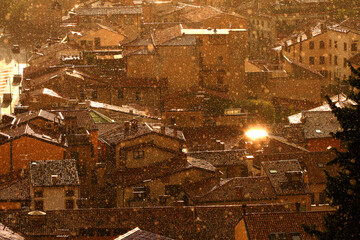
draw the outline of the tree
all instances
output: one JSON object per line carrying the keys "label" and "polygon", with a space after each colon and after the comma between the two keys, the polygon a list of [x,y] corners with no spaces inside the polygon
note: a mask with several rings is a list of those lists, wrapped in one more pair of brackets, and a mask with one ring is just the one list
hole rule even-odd
{"label": "tree", "polygon": [[316,236],[320,239],[360,239],[360,68],[355,69],[351,66],[352,76],[349,77],[348,82],[351,88],[349,98],[357,103],[355,106],[342,108],[336,107],[334,103],[327,97],[329,103],[335,116],[336,116],[341,126],[342,130],[332,135],[336,138],[340,140],[346,145],[346,151],[342,152],[335,149],[336,157],[327,164],[338,166],[338,173],[332,176],[326,171],[327,179],[327,183],[325,192],[329,200],[329,204],[337,209],[335,212],[324,216],[324,231],[320,231],[313,227],[305,227],[306,231]]}
{"label": "tree", "polygon": [[341,21],[349,17],[359,17],[360,11],[359,5],[357,1],[341,0],[330,0],[330,1],[327,5],[329,9],[329,12],[334,19],[340,21]]}
{"label": "tree", "polygon": [[234,104],[233,106],[236,107],[240,107],[245,110],[249,112],[257,123],[274,123],[275,119],[275,108],[272,103],[264,100],[258,99],[248,99]]}

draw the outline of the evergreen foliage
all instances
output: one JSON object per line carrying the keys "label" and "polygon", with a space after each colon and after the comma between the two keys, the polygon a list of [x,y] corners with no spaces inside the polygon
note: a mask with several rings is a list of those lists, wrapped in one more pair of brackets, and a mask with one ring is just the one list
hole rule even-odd
{"label": "evergreen foliage", "polygon": [[336,107],[334,103],[328,98],[329,103],[342,128],[342,130],[333,134],[335,138],[340,140],[346,145],[346,151],[340,152],[335,148],[336,158],[328,163],[328,165],[334,165],[338,167],[338,173],[332,177],[327,171],[327,183],[325,192],[329,200],[329,204],[336,208],[336,212],[326,215],[324,224],[325,230],[321,231],[317,230],[314,226],[305,226],[305,230],[311,234],[322,240],[335,239],[360,239],[360,68],[355,69],[351,66],[352,74],[347,81],[351,87],[349,98],[358,104],[355,106],[342,108]]}

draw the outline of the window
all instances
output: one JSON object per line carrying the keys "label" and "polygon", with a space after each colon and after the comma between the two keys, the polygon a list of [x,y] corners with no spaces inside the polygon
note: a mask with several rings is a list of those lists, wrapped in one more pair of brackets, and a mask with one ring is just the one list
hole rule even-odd
{"label": "window", "polygon": [[314,41],[310,41],[309,44],[309,49],[314,49]]}
{"label": "window", "polygon": [[320,56],[319,63],[319,64],[323,65],[321,64],[325,64],[325,57],[324,56]]}
{"label": "window", "polygon": [[117,93],[118,97],[118,99],[120,99],[124,98],[124,90],[122,89],[118,89]]}
{"label": "window", "polygon": [[347,58],[344,58],[343,63],[343,67],[347,67],[347,62],[348,64]]}
{"label": "window", "polygon": [[65,208],[68,209],[74,209],[74,200],[66,200],[65,204]]}
{"label": "window", "polygon": [[334,59],[334,64],[337,65],[338,65],[338,58],[335,54]]}
{"label": "window", "polygon": [[309,63],[310,65],[314,65],[315,63],[315,58],[313,57],[309,57]]}
{"label": "window", "polygon": [[284,233],[271,233],[269,236],[269,240],[286,240],[287,238],[286,239],[286,234]]}
{"label": "window", "polygon": [[351,51],[357,51],[357,43],[352,43],[351,46]]}
{"label": "window", "polygon": [[337,48],[338,47],[337,43],[339,42],[335,41],[334,42],[334,48]]}
{"label": "window", "polygon": [[144,158],[144,151],[134,151],[133,154],[133,158],[136,159]]}
{"label": "window", "polygon": [[149,196],[150,190],[148,186],[135,186],[137,187],[133,187],[133,196],[135,200],[143,200],[147,198]]}
{"label": "window", "polygon": [[43,197],[43,190],[36,190],[34,193],[34,197],[38,198],[39,197]]}
{"label": "window", "polygon": [[329,48],[333,47],[332,46],[332,40],[329,40]]}
{"label": "window", "polygon": [[65,192],[65,196],[68,197],[73,197],[74,195],[74,190],[66,190]]}
{"label": "window", "polygon": [[344,43],[344,51],[347,51],[347,43]]}
{"label": "window", "polygon": [[324,41],[320,41],[320,47],[319,45],[320,49],[324,49],[325,47],[325,45]]}
{"label": "window", "polygon": [[44,210],[44,205],[42,200],[37,200],[39,201],[35,201],[35,210],[40,210],[40,211]]}
{"label": "window", "polygon": [[330,53],[329,58],[329,64],[332,64],[332,55]]}
{"label": "window", "polygon": [[81,40],[80,43],[81,46],[86,46],[86,40]]}

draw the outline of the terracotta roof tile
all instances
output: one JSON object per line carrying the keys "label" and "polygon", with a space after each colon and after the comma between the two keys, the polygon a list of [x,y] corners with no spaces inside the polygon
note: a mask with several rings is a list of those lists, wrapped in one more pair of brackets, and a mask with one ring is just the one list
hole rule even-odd
{"label": "terracotta roof tile", "polygon": [[220,202],[224,203],[229,202],[254,201],[274,199],[277,197],[274,189],[268,177],[235,177],[237,178],[223,179],[216,183],[212,185],[212,187],[209,191],[202,195],[197,195],[194,191],[193,193],[194,197],[197,202],[206,202],[211,203]]}
{"label": "terracotta roof tile", "polygon": [[[49,187],[54,186],[73,186],[79,185],[79,178],[75,160],[69,159],[64,160],[54,160],[34,161],[30,163],[30,172],[31,184],[34,186],[45,186]],[[57,179],[53,181],[53,178]]]}
{"label": "terracotta roof tile", "polygon": [[245,156],[245,150],[215,150],[213,151],[207,151],[189,152],[188,155],[197,158],[203,159],[215,166],[236,165],[246,165],[246,161],[244,160]]}
{"label": "terracotta roof tile", "polygon": [[[47,211],[43,220],[47,224],[38,224],[40,218],[36,220],[29,216],[27,211],[11,213],[14,221],[9,222],[9,227],[15,227],[23,234],[34,237],[47,236],[54,236],[58,235],[60,229],[66,229],[78,236],[82,230],[101,229],[122,230],[122,234],[136,227],[171,238],[180,239],[192,239],[205,240],[214,239],[233,240],[235,236],[234,229],[243,215],[243,206],[227,206],[204,206],[182,207],[153,207],[105,209],[85,209],[73,210]],[[272,205],[246,205],[246,212],[281,211],[286,210],[285,206],[281,204],[276,204]],[[9,212],[0,212],[0,217],[1,221],[8,219]]]}
{"label": "terracotta roof tile", "polygon": [[[302,173],[303,170],[298,160],[292,159],[294,160],[265,161],[261,163],[263,169],[265,173],[269,178],[271,183],[275,190],[278,195],[288,195],[301,194],[305,194],[309,193],[308,185],[304,183]],[[293,172],[294,173],[299,173],[300,175],[298,186],[295,187],[289,180],[286,175]]]}
{"label": "terracotta roof tile", "polygon": [[323,230],[323,226],[321,223],[323,222],[323,218],[328,212],[285,212],[281,213],[262,213],[246,214],[244,218],[245,219],[246,229],[250,240],[254,239],[259,240],[268,240],[271,233],[285,233],[287,237],[286,239],[291,236],[291,233],[299,233],[302,239],[313,239],[312,237],[305,233],[304,229],[302,225],[305,224],[309,226],[316,224],[319,230]]}
{"label": "terracotta roof tile", "polygon": [[174,130],[173,130],[169,128],[165,128],[165,133],[162,133],[160,129],[153,127],[146,123],[145,124],[141,123],[137,123],[137,127],[135,129],[130,126],[128,131],[126,131],[124,126],[119,126],[121,127],[111,129],[111,130],[104,133],[99,136],[100,139],[109,144],[117,144],[121,142],[143,136],[144,135],[151,134],[155,134],[164,135],[164,136],[178,139],[182,141],[186,140],[185,139],[182,132],[180,131],[176,131],[176,135],[174,135]]}
{"label": "terracotta roof tile", "polygon": [[134,229],[122,235],[115,239],[116,240],[140,240],[138,239],[145,240],[172,240],[172,238],[170,238],[163,236],[137,228]]}

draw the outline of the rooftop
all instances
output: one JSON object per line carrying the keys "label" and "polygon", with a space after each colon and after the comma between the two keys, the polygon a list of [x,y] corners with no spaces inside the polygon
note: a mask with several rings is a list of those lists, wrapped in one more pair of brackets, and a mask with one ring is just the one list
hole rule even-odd
{"label": "rooftop", "polygon": [[172,240],[172,238],[165,237],[154,233],[143,230],[137,227],[130,231],[122,235],[115,239],[116,240],[140,240],[138,239],[147,240]]}
{"label": "rooftop", "polygon": [[[271,183],[275,190],[278,195],[288,195],[305,194],[309,193],[308,187],[303,181],[303,170],[298,160],[294,159],[290,160],[266,161],[261,163],[263,169],[265,173],[269,178]],[[301,174],[297,182],[298,186],[294,186],[292,182],[288,179],[287,174],[292,172]]]}
{"label": "rooftop", "polygon": [[181,141],[185,141],[184,134],[180,131],[176,131],[175,133],[175,130],[169,128],[165,128],[165,132],[162,132],[160,128],[151,127],[149,124],[145,123],[136,123],[136,127],[131,126],[130,125],[128,130],[127,131],[124,125],[117,128],[112,128],[111,130],[104,133],[99,136],[100,139],[105,142],[109,144],[118,144],[123,141],[125,141],[143,136],[143,135],[152,134],[156,134],[177,139]]}
{"label": "rooftop", "polygon": [[243,219],[245,220],[246,228],[249,240],[257,239],[260,240],[267,240],[271,234],[278,233],[282,233],[286,235],[286,239],[293,234],[297,233],[300,235],[300,239],[313,239],[307,234],[305,232],[303,225],[310,225],[308,226],[316,225],[318,230],[323,230],[323,226],[322,224],[324,215],[331,212],[322,212],[284,212],[278,213],[274,212],[268,213],[251,213],[245,215]]}
{"label": "rooftop", "polygon": [[30,174],[31,184],[34,186],[44,187],[65,186],[75,186],[80,184],[79,179],[78,173],[76,165],[76,161],[71,159],[67,159],[63,160],[53,160],[35,161],[30,163]]}

